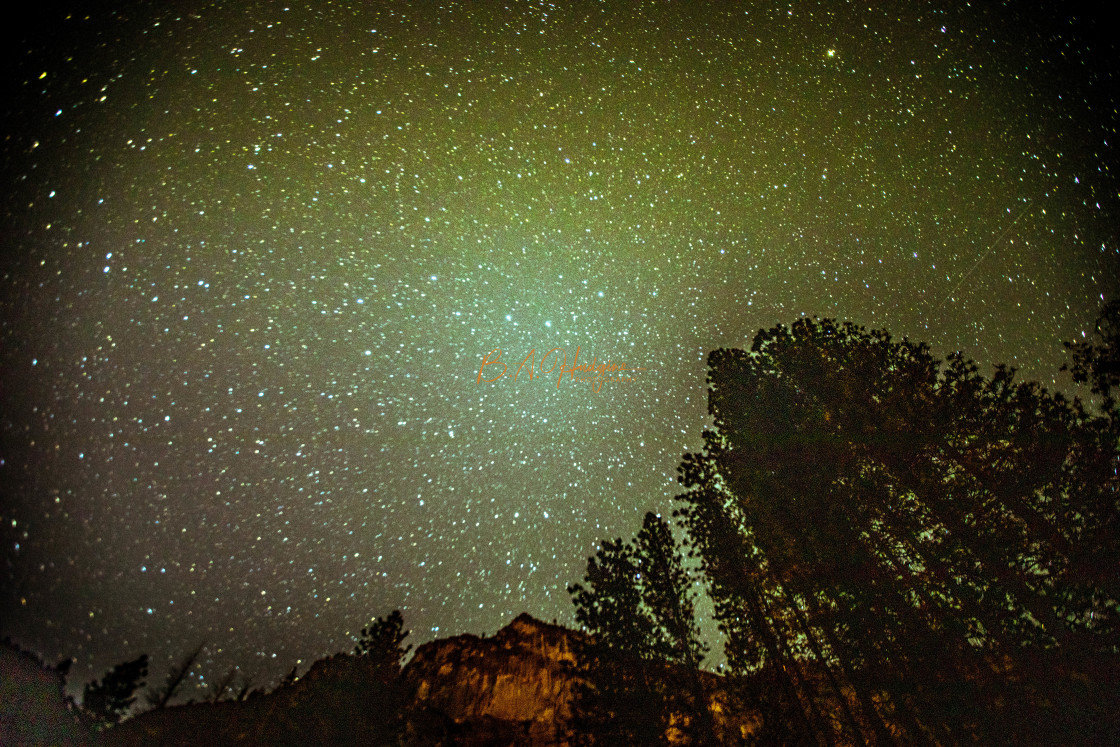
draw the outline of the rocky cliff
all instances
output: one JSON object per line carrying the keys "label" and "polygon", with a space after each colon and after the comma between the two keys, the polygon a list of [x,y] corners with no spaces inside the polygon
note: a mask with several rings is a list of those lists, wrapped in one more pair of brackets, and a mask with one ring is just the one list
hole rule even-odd
{"label": "rocky cliff", "polygon": [[588,646],[589,640],[580,633],[539,621],[523,613],[491,638],[466,635],[435,641],[420,647],[404,671],[410,702],[416,707],[441,713],[463,728],[459,734],[459,743],[503,739],[530,744],[552,744],[564,741],[576,687],[582,680],[578,671],[579,655]]}
{"label": "rocky cliff", "polygon": [[[454,744],[562,745],[591,741],[617,745],[617,735],[597,734],[610,726],[585,711],[605,703],[585,700],[589,683],[601,673],[593,656],[593,642],[587,635],[522,614],[490,639],[467,635],[435,641],[420,647],[404,671],[411,707],[439,714],[452,725]],[[656,735],[672,744],[688,744],[699,725],[690,699],[696,690],[703,692],[711,722],[704,727],[713,730],[717,742],[740,745],[761,728],[761,715],[755,707],[732,695],[722,677],[709,673],[690,673],[678,667],[648,665],[642,672],[642,682],[659,693],[645,703],[659,708],[661,713],[637,713],[638,718],[663,725]],[[621,667],[637,681],[638,662],[623,662]],[[611,709],[625,702],[609,702]]]}
{"label": "rocky cliff", "polygon": [[97,741],[106,745],[388,745],[562,745],[591,742],[605,744],[645,743],[611,731],[619,713],[644,726],[651,740],[688,745],[700,724],[694,696],[701,691],[711,718],[703,719],[703,728],[715,732],[716,742],[741,744],[757,731],[761,721],[756,707],[731,694],[723,678],[705,672],[698,676],[670,666],[640,665],[636,662],[614,661],[612,672],[628,683],[641,683],[639,697],[622,687],[623,695],[599,686],[602,668],[592,654],[592,642],[584,634],[521,615],[491,637],[464,635],[423,644],[400,674],[380,668],[368,658],[342,654],[318,661],[298,681],[244,701],[180,705],[140,714],[99,735]]}

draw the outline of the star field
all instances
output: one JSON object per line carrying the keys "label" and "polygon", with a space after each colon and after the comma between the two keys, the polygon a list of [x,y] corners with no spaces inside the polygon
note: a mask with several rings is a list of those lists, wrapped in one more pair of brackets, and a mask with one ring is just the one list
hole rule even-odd
{"label": "star field", "polygon": [[[9,109],[4,119],[5,224],[0,338],[4,632],[50,658],[77,656],[76,680],[147,651],[155,673],[205,639],[202,679],[220,676],[234,663],[264,682],[343,648],[369,617],[400,608],[416,642],[463,632],[491,633],[521,611],[573,624],[568,592],[601,538],[632,535],[646,510],[671,511],[680,454],[698,448],[706,419],[705,355],[717,346],[746,346],[757,329],[811,314],[851,320],[991,363],[1006,361],[1049,386],[1061,386],[1062,341],[1089,333],[1100,304],[1118,289],[1116,49],[1074,5],[1043,13],[1021,4],[836,3],[593,3],[133,3],[113,11],[47,9],[9,43]],[[567,357],[644,369],[603,386],[526,374],[557,346]],[[498,348],[509,371],[487,366],[479,381],[484,356]]]}

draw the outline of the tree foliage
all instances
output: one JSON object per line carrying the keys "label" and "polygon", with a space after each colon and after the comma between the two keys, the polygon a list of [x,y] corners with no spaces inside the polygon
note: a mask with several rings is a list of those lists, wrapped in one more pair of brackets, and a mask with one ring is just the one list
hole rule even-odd
{"label": "tree foliage", "polygon": [[206,644],[202,641],[196,649],[189,653],[176,664],[169,668],[168,674],[163,685],[159,687],[151,687],[145,695],[146,702],[154,709],[160,709],[166,707],[187,681]]}
{"label": "tree foliage", "polygon": [[141,687],[148,672],[148,656],[144,654],[134,660],[115,665],[100,681],[92,681],[84,686],[82,707],[101,726],[110,726],[119,723],[136,701],[136,690]]}
{"label": "tree foliage", "polygon": [[387,617],[375,617],[363,628],[354,648],[354,654],[362,661],[368,664],[367,671],[370,681],[364,697],[377,704],[375,711],[364,715],[370,733],[380,735],[378,743],[396,743],[405,727],[404,711],[407,699],[407,687],[401,675],[401,665],[413,645],[403,643],[411,632],[404,628],[404,620],[400,610],[393,610]]}
{"label": "tree foliage", "polygon": [[1073,363],[1064,365],[1062,370],[1070,370],[1076,383],[1090,383],[1092,393],[1104,398],[1106,410],[1115,414],[1116,401],[1111,391],[1120,386],[1120,298],[1105,304],[1097,320],[1095,332],[1099,342],[1088,340],[1064,343],[1073,355]]}
{"label": "tree foliage", "polygon": [[632,542],[603,540],[595,556],[589,558],[584,582],[569,587],[580,625],[595,637],[589,687],[581,693],[576,708],[579,728],[623,743],[652,744],[663,739],[671,720],[671,711],[682,707],[700,716],[693,731],[711,730],[698,705],[705,699],[697,677],[690,677],[691,704],[671,703],[682,682],[669,680],[666,665],[678,665],[695,675],[708,647],[702,642],[695,616],[696,589],[693,577],[683,563],[682,552],[667,521],[652,513],[645,514],[642,528]]}
{"label": "tree foliage", "polygon": [[[790,732],[784,739],[831,742],[841,730],[857,741],[988,741],[1015,733],[1029,739],[1032,726],[1013,702],[1052,709],[1054,736],[1069,737],[1077,724],[1057,714],[1078,699],[1087,670],[1114,666],[1120,640],[1115,419],[1092,418],[1078,404],[1016,379],[1014,370],[999,365],[990,379],[958,354],[936,362],[925,346],[849,324],[806,319],[757,334],[750,350],[717,350],[709,356],[709,409],[714,421],[701,453],[686,454],[680,469],[684,521],[703,562],[732,669],[772,676]],[[1080,364],[1099,381],[1098,348]],[[1062,671],[1060,688],[1044,673]]]}
{"label": "tree foliage", "polygon": [[404,629],[403,616],[399,610],[394,610],[385,618],[377,617],[362,629],[354,650],[354,654],[367,658],[380,668],[395,675],[399,671],[400,665],[412,646],[403,644],[410,632]]}
{"label": "tree foliage", "polygon": [[595,556],[589,558],[585,582],[569,587],[579,624],[606,647],[645,659],[699,666],[707,649],[701,640],[695,617],[696,590],[693,577],[684,567],[682,555],[668,522],[653,513],[646,513],[642,528],[633,541],[626,543],[620,538],[613,541],[603,541]]}
{"label": "tree foliage", "polygon": [[697,592],[693,577],[682,563],[682,553],[673,537],[669,524],[659,516],[647,512],[641,529],[635,539],[634,546],[641,584],[643,603],[653,623],[653,651],[658,658],[673,663],[683,664],[694,669],[699,668],[708,648],[701,638],[695,612]]}
{"label": "tree foliage", "polygon": [[654,623],[642,608],[640,573],[632,545],[619,538],[613,541],[603,540],[595,556],[589,558],[584,582],[568,587],[576,608],[576,618],[582,627],[593,635],[602,646],[644,657],[652,655],[654,635]]}

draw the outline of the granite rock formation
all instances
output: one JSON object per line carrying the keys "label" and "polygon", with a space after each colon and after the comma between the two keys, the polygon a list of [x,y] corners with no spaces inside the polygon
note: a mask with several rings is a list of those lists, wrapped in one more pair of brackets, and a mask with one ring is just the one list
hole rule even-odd
{"label": "granite rock formation", "polygon": [[582,680],[578,672],[580,655],[590,641],[580,633],[539,621],[523,613],[491,638],[464,635],[435,641],[420,647],[403,672],[413,707],[438,712],[460,727],[457,734],[459,743],[511,740],[527,744],[552,744],[564,741],[576,688]]}

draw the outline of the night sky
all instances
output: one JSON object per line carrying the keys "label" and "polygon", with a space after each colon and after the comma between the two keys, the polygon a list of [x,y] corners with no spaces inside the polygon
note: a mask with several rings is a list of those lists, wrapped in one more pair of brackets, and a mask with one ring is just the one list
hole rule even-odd
{"label": "night sky", "polygon": [[[699,448],[706,419],[705,358],[712,348],[747,345],[758,329],[816,314],[881,328],[989,363],[1009,362],[1025,377],[1063,388],[1061,341],[1089,333],[1101,302],[1120,291],[1118,46],[1074,4],[857,3],[503,2],[134,3],[117,11],[39,7],[37,22],[7,33],[2,155],[4,215],[0,284],[0,537],[4,561],[0,631],[52,661],[75,655],[75,682],[147,651],[157,681],[170,660],[208,642],[197,673],[208,681],[237,663],[261,684],[341,649],[370,617],[401,608],[415,643],[464,632],[491,634],[521,611],[573,624],[567,585],[579,580],[600,538],[633,535],[645,510],[671,511],[681,454]],[[640,368],[601,385],[539,373],[579,352],[579,360]],[[479,367],[496,348],[508,373],[498,366]]]}

